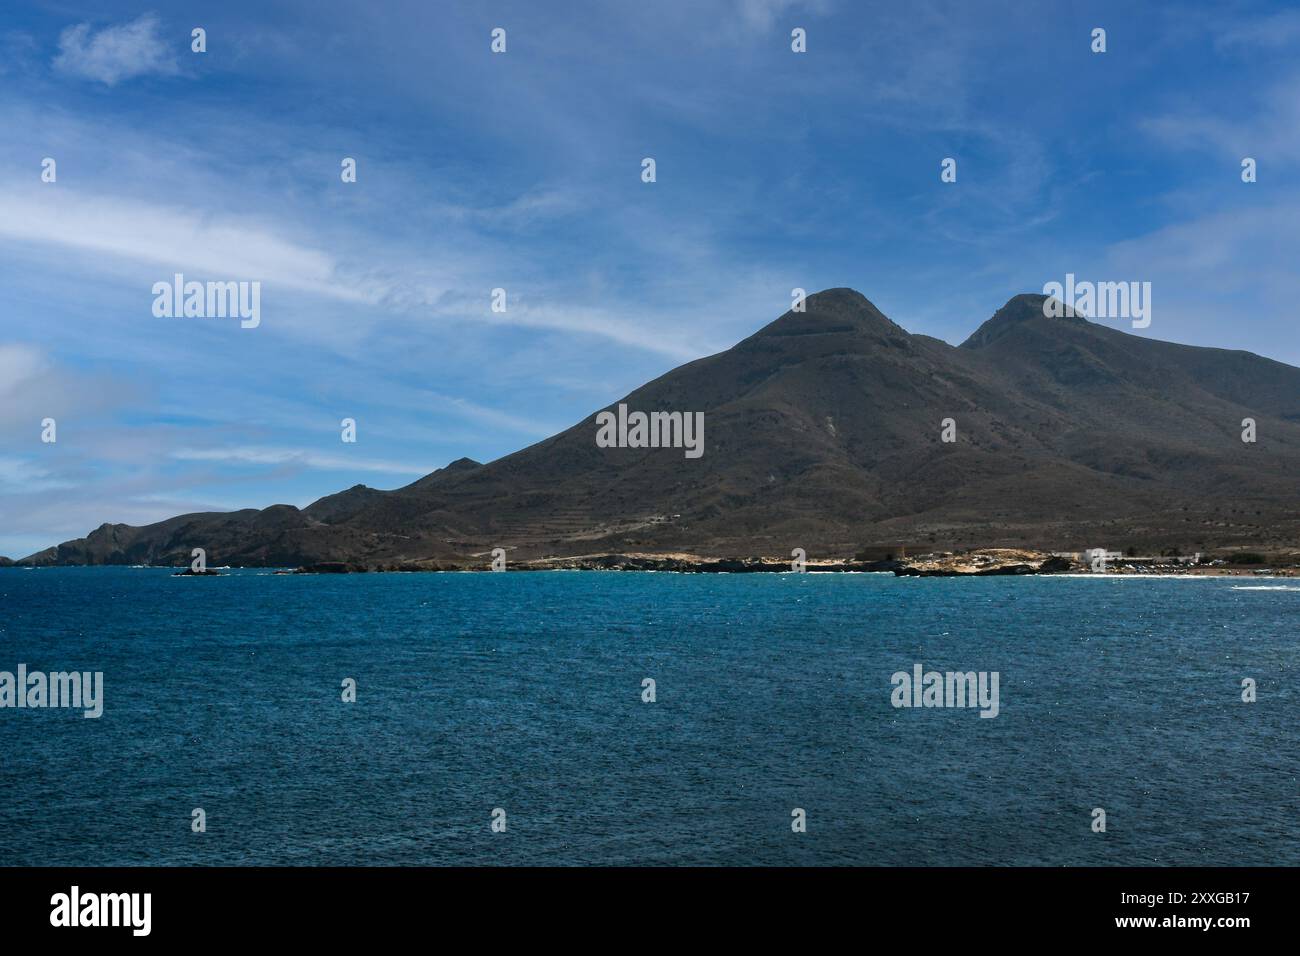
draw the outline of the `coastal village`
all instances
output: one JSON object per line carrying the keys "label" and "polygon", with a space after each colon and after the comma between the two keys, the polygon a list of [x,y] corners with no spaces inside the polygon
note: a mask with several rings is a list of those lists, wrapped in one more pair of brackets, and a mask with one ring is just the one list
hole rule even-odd
{"label": "coastal village", "polygon": [[996,548],[921,553],[909,556],[907,547],[893,549],[866,549],[854,558],[820,559],[799,554],[790,557],[766,556],[721,559],[684,552],[665,553],[647,552],[608,553],[534,558],[512,561],[485,554],[482,561],[423,561],[364,567],[342,562],[319,563],[277,573],[351,573],[369,571],[508,571],[585,570],[648,571],[687,573],[890,573],[899,577],[1002,576],[1059,574],[1074,575],[1143,575],[1300,577],[1300,551],[1265,554],[1244,551],[1209,554],[1147,556],[1095,549],[1073,552]]}

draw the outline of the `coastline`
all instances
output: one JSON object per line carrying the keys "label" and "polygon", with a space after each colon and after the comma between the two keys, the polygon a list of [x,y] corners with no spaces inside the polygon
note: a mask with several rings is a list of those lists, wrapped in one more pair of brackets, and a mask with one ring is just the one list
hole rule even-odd
{"label": "coastline", "polygon": [[[857,573],[885,573],[900,577],[965,577],[1049,575],[1108,577],[1157,576],[1180,577],[1300,577],[1300,554],[1289,556],[1285,561],[1272,564],[1233,565],[1219,559],[1214,563],[1192,563],[1185,558],[1148,559],[1116,558],[1104,572],[1093,571],[1087,562],[1048,552],[1013,549],[978,549],[970,551],[873,560],[846,558],[796,562],[780,557],[715,558],[686,553],[628,552],[537,558],[505,563],[504,571],[576,570],[581,571],[631,571],[685,573]],[[306,574],[453,571],[492,571],[490,555],[482,555],[478,561],[416,562],[374,567],[344,562],[329,562],[307,565],[283,573]]]}
{"label": "coastline", "polygon": [[879,559],[841,558],[795,560],[776,556],[714,557],[682,552],[612,552],[506,560],[503,567],[494,567],[492,555],[485,553],[455,559],[390,562],[331,561],[297,565],[222,565],[198,574],[185,566],[105,563],[31,564],[0,560],[0,567],[29,570],[52,567],[122,567],[171,570],[176,577],[214,577],[234,568],[259,569],[276,575],[462,572],[613,571],[698,574],[865,573],[891,574],[897,577],[979,577],[1000,576],[1248,578],[1300,578],[1300,551],[1286,551],[1263,563],[1236,563],[1225,557],[1163,557],[1157,558],[1109,557],[1104,570],[1095,570],[1088,561],[1059,552],[990,548]]}

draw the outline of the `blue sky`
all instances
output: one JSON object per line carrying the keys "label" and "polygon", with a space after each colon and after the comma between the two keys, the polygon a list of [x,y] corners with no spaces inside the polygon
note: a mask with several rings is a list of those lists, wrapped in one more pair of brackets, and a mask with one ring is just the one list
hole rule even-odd
{"label": "blue sky", "polygon": [[[1300,365],[1296,315],[1300,237],[1300,10],[1283,4],[986,4],[659,0],[654,3],[311,3],[5,3],[0,23],[0,553],[18,557],[110,522],[144,523],[182,512],[308,502],[356,483],[395,488],[462,455],[489,461],[570,425],[678,363],[728,347],[789,308],[791,288],[856,287],[903,327],[958,343],[1011,296],[1065,277],[1152,282],[1152,324],[1138,335],[1248,350]],[[180,270],[188,279],[261,281],[262,323],[153,317],[151,286]],[[507,53],[490,53],[492,28],[507,29]],[[806,28],[808,53],[790,52],[792,28]],[[1241,183],[1240,161],[1257,159],[1258,183]],[[507,289],[507,313],[489,311],[492,288]],[[341,158],[357,159],[357,183],[340,181]],[[940,183],[943,158],[958,160],[957,183]],[[357,443],[340,442],[342,418],[357,419]],[[1107,29],[1107,53],[1090,51],[1092,28]],[[58,421],[58,442],[39,441],[44,417]],[[193,27],[207,30],[207,53],[190,52]],[[641,160],[655,157],[658,182],[641,182]],[[41,182],[42,158],[57,160],[57,182]]]}

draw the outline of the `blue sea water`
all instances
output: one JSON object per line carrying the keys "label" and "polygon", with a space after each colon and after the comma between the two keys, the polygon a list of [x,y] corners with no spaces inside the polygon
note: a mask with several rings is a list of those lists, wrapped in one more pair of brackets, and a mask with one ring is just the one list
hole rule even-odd
{"label": "blue sea water", "polygon": [[[215,578],[180,578],[153,568],[0,569],[0,669],[103,671],[104,715],[96,721],[72,710],[0,709],[0,864],[692,864],[1139,865],[1300,863],[1299,584],[1274,579],[1042,578],[914,579],[865,574],[699,575],[604,572],[397,574],[294,576],[240,569]],[[986,720],[974,709],[894,709],[890,675],[919,663],[927,669],[999,672],[1000,715]],[[1258,703],[1241,701],[1243,677],[1257,680]],[[792,808],[807,811],[807,833],[791,832]],[[357,680],[357,702],[342,702],[341,681]],[[207,832],[191,832],[192,809],[205,809]],[[491,832],[493,809],[506,810],[506,832]],[[1091,831],[1095,807],[1107,812],[1106,833]],[[641,701],[645,677],[656,681],[656,702]]]}

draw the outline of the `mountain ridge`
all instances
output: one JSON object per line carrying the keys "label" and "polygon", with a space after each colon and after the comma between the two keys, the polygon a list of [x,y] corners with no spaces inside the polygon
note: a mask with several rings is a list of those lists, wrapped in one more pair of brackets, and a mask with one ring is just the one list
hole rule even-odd
{"label": "mountain ridge", "polygon": [[[209,563],[287,566],[334,562],[383,568],[477,560],[496,546],[519,558],[627,551],[689,552],[720,557],[791,552],[850,555],[861,547],[913,542],[936,546],[1201,546],[1300,542],[1300,520],[1290,512],[1300,468],[1300,370],[1250,353],[1161,342],[1074,317],[1047,317],[1041,294],[1014,295],[959,346],[905,331],[856,290],[838,287],[807,297],[805,312],[788,311],[731,348],[675,368],[601,409],[704,413],[705,454],[693,462],[675,448],[598,448],[594,416],[487,465],[462,458],[401,488],[385,491],[357,485],[307,505],[181,515],[143,527],[104,524],[86,536],[24,558],[24,564],[188,563],[191,547],[205,547]],[[1258,419],[1259,441],[1241,442],[1241,420]],[[945,419],[955,422],[956,442],[940,440]]]}

